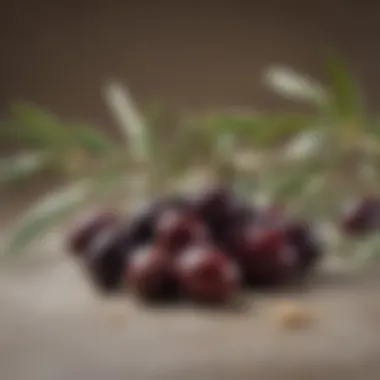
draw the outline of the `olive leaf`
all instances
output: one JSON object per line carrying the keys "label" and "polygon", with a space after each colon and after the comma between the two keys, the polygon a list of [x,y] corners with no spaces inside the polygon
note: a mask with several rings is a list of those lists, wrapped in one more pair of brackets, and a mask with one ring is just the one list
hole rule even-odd
{"label": "olive leaf", "polygon": [[[31,243],[81,206],[107,196],[114,201],[120,197],[133,199],[158,194],[177,177],[182,178],[193,170],[201,168],[209,177],[217,173],[232,180],[238,189],[250,196],[254,191],[259,195],[289,202],[295,209],[311,213],[322,220],[332,220],[343,194],[357,187],[355,182],[376,188],[380,181],[376,174],[360,181],[351,157],[369,165],[373,173],[378,172],[380,161],[379,135],[380,122],[368,122],[360,92],[355,79],[341,59],[335,55],[326,62],[327,85],[283,66],[272,66],[265,72],[264,81],[275,92],[290,99],[311,104],[315,109],[313,113],[265,112],[234,110],[182,115],[177,128],[171,129],[173,123],[159,107],[151,108],[142,116],[132,100],[129,92],[121,83],[111,82],[104,88],[104,97],[111,113],[115,118],[122,140],[114,142],[106,133],[82,123],[62,123],[55,115],[29,103],[18,104],[12,108],[13,119],[5,121],[6,128],[0,128],[0,135],[5,138],[22,139],[38,150],[30,152],[30,160],[15,156],[15,160],[0,161],[0,175],[3,182],[18,178],[26,178],[46,166],[64,162],[73,163],[76,168],[80,167],[80,153],[86,158],[77,174],[87,176],[82,180],[75,182],[40,200],[31,207],[14,228],[9,247],[9,253],[21,252]],[[241,162],[248,158],[264,157],[250,166]],[[57,165],[53,168],[58,170],[61,166]],[[240,152],[248,152],[237,157]]]}
{"label": "olive leaf", "polygon": [[198,119],[192,115],[184,115],[181,124],[173,131],[169,143],[165,145],[164,149],[160,151],[161,162],[164,162],[165,166],[164,172],[167,176],[176,177],[183,174],[186,169],[192,166],[205,165],[211,160],[214,143],[214,137],[207,133],[202,129]]}
{"label": "olive leaf", "polygon": [[33,204],[22,216],[13,227],[7,249],[7,254],[14,255],[24,251],[27,246],[46,233],[53,227],[61,222],[68,216],[80,207],[100,199],[106,194],[115,192],[115,189],[124,192],[128,185],[126,180],[124,168],[118,168],[115,166],[107,170],[100,173],[95,176],[83,179],[70,184],[44,196]]}
{"label": "olive leaf", "polygon": [[112,153],[117,147],[115,143],[104,133],[100,130],[94,127],[88,125],[80,124],[71,124],[71,130],[79,146],[91,154],[97,157],[101,157],[106,156]]}
{"label": "olive leaf", "polygon": [[69,144],[71,145],[73,140],[64,124],[54,115],[47,111],[33,104],[24,102],[21,102],[11,105],[11,120],[12,128],[15,128],[19,137],[24,138],[42,147],[52,147],[61,149]]}
{"label": "olive leaf", "polygon": [[301,132],[315,127],[318,121],[314,116],[299,114],[293,114],[253,115],[225,114],[227,115],[220,114],[216,115],[208,115],[201,121],[203,124],[203,133],[207,133],[213,136],[217,136],[220,134],[234,134],[237,140],[245,144],[249,144],[252,148],[265,148],[272,147],[285,141],[289,138],[296,135]]}
{"label": "olive leaf", "polygon": [[128,147],[136,161],[141,162],[149,160],[150,147],[151,139],[149,135],[149,131],[132,100],[128,90],[120,82],[111,82],[104,88],[104,96],[106,103],[115,119],[123,138],[124,138]]}
{"label": "olive leaf", "polygon": [[341,120],[339,121],[355,120],[362,121],[365,115],[364,104],[361,91],[355,77],[351,72],[341,57],[337,54],[333,52],[329,52],[326,62],[326,71],[328,84],[329,96],[330,98],[328,102],[331,114]]}
{"label": "olive leaf", "polygon": [[317,107],[320,107],[325,104],[328,98],[328,95],[323,85],[310,77],[299,73],[289,67],[283,66],[271,66],[264,73],[264,83],[271,89],[278,94],[286,98],[293,100],[305,102]]}
{"label": "olive leaf", "polygon": [[311,159],[297,162],[290,165],[283,161],[278,164],[277,167],[272,169],[268,179],[268,185],[272,193],[276,199],[287,201],[295,199],[296,201],[300,196],[306,187],[311,181],[324,172],[328,164],[326,159],[322,159],[318,156]]}
{"label": "olive leaf", "polygon": [[24,251],[27,246],[33,242],[39,237],[44,234],[53,226],[67,216],[77,207],[81,204],[87,201],[90,191],[90,184],[86,181],[82,181],[84,182],[72,184],[48,195],[43,197],[29,208],[15,225],[11,234],[6,251],[6,254],[14,255]]}
{"label": "olive leaf", "polygon": [[6,184],[18,180],[27,178],[32,176],[45,169],[49,161],[47,153],[41,152],[28,152],[26,153],[21,153],[15,156],[0,159],[0,184]]}

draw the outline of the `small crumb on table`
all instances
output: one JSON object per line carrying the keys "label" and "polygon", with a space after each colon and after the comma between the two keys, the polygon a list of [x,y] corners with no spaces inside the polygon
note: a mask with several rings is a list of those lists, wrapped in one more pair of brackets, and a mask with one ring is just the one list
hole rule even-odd
{"label": "small crumb on table", "polygon": [[314,316],[312,312],[305,306],[296,302],[286,301],[277,306],[276,314],[275,315],[277,321],[282,328],[295,330],[296,329],[302,329],[310,327],[314,321]]}
{"label": "small crumb on table", "polygon": [[103,306],[103,316],[105,317],[106,321],[113,325],[121,325],[127,322],[129,318],[130,314],[129,305],[125,299],[118,299],[114,300],[107,300]]}

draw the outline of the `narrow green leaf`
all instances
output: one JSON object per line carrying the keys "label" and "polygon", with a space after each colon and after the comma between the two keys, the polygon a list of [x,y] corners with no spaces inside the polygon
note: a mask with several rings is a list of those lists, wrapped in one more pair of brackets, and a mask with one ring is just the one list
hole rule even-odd
{"label": "narrow green leaf", "polygon": [[40,171],[46,168],[48,163],[48,154],[41,152],[35,153],[23,153],[13,157],[6,158],[0,159],[0,184],[4,184],[29,177],[33,176]]}
{"label": "narrow green leaf", "polygon": [[323,173],[327,165],[326,160],[315,157],[314,159],[310,159],[291,165],[280,165],[280,167],[273,171],[274,178],[272,180],[271,186],[276,197],[276,198],[288,200],[291,198],[298,198],[307,184],[321,173]]}
{"label": "narrow green leaf", "polygon": [[318,107],[327,101],[327,94],[323,86],[318,82],[305,75],[299,73],[294,70],[284,66],[273,66],[266,70],[264,74],[264,83],[271,89],[278,94],[289,99],[306,102]]}
{"label": "narrow green leaf", "polygon": [[37,106],[27,103],[16,103],[11,108],[12,114],[14,118],[14,124],[18,125],[20,136],[20,138],[26,138],[35,142],[45,147],[53,147],[61,149],[64,146],[72,143],[72,138],[70,135],[70,130],[59,121],[57,117]]}
{"label": "narrow green leaf", "polygon": [[1,121],[0,122],[0,139],[4,141],[21,140],[21,136],[25,140],[26,138],[21,132],[20,126],[9,120],[3,120]]}
{"label": "narrow green leaf", "polygon": [[112,153],[117,149],[116,145],[112,142],[108,136],[97,128],[81,124],[73,124],[71,129],[74,136],[79,146],[84,149],[91,154],[98,156],[105,156]]}
{"label": "narrow green leaf", "polygon": [[274,114],[274,115],[263,116],[261,127],[257,131],[257,146],[262,147],[271,146],[284,143],[284,142],[300,133],[308,131],[315,128],[318,123],[318,119],[312,116],[297,114]]}
{"label": "narrow green leaf", "polygon": [[18,254],[25,250],[25,248],[37,238],[41,236],[70,213],[82,203],[88,200],[89,191],[90,187],[87,181],[79,182],[52,193],[44,197],[31,206],[29,210],[25,213],[15,226],[9,242],[9,245],[6,253],[11,254]]}
{"label": "narrow green leaf", "polygon": [[342,119],[352,119],[361,120],[364,115],[364,106],[361,92],[355,77],[344,62],[343,59],[336,54],[330,53],[326,61],[326,72],[329,85],[329,89],[331,96],[329,103],[333,115]]}
{"label": "narrow green leaf", "polygon": [[166,108],[162,104],[158,102],[154,102],[145,108],[143,113],[145,117],[146,122],[151,128],[155,128],[155,126],[165,119],[166,113]]}
{"label": "narrow green leaf", "polygon": [[149,145],[150,141],[148,129],[133,102],[128,90],[121,84],[117,82],[108,84],[104,91],[105,100],[112,114],[115,118],[118,126],[129,147],[131,153],[137,162],[143,162],[149,159],[150,146]]}
{"label": "narrow green leaf", "polygon": [[222,115],[208,116],[204,121],[203,133],[209,133],[214,140],[220,135],[229,134],[233,134],[237,140],[252,147],[263,148],[269,147],[283,142],[289,138],[301,132],[314,128],[317,122],[316,118],[311,116],[298,114],[270,115]]}
{"label": "narrow green leaf", "polygon": [[175,176],[183,174],[184,171],[191,166],[208,162],[211,158],[215,143],[211,135],[206,133],[205,132],[196,121],[183,117],[181,126],[174,130],[170,139],[170,142],[160,147],[159,155],[156,159],[160,161],[160,165],[167,176]]}
{"label": "narrow green leaf", "polygon": [[327,137],[322,129],[311,130],[301,132],[292,138],[285,144],[283,148],[283,152],[284,158],[293,161],[309,159],[313,159],[316,155],[320,155],[324,153],[323,151],[326,145]]}
{"label": "narrow green leaf", "polygon": [[30,208],[13,227],[13,229],[8,246],[7,253],[12,255],[21,253],[38,238],[42,237],[53,227],[59,223],[73,212],[80,206],[94,201],[102,197],[111,191],[119,189],[121,182],[126,183],[126,178],[125,171],[121,168],[111,167],[110,169],[93,177],[76,182],[51,193],[34,203]]}

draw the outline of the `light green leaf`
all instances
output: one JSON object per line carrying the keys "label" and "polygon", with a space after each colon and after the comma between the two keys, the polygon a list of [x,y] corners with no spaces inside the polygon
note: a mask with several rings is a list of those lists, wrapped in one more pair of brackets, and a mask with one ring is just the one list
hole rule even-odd
{"label": "light green leaf", "polygon": [[175,130],[173,132],[169,143],[162,146],[159,155],[155,161],[159,161],[159,165],[163,168],[165,175],[172,176],[176,176],[182,174],[188,167],[202,163],[207,163],[212,155],[215,143],[211,136],[201,129],[197,123],[192,120],[183,119],[181,125]]}
{"label": "light green leaf", "polygon": [[258,147],[264,147],[273,145],[282,144],[289,139],[300,133],[308,131],[315,128],[319,124],[319,120],[315,117],[307,115],[297,114],[275,114],[262,117],[262,126],[258,130],[256,139]]}
{"label": "light green leaf", "polygon": [[336,54],[330,54],[326,62],[326,72],[329,85],[329,90],[331,98],[329,102],[331,111],[333,115],[341,119],[352,119],[361,120],[364,115],[364,106],[361,92],[354,76],[340,57]]}
{"label": "light green leaf", "polygon": [[318,82],[305,75],[299,73],[290,68],[283,66],[273,66],[266,70],[264,74],[264,83],[271,89],[278,94],[289,99],[306,102],[318,107],[325,103],[327,99],[327,94],[323,86]]}
{"label": "light green leaf", "polygon": [[69,186],[45,196],[34,204],[29,209],[14,226],[6,253],[11,254],[16,254],[20,253],[37,238],[46,233],[49,229],[71,213],[77,207],[88,200],[90,185],[89,181],[83,181]]}
{"label": "light green leaf", "polygon": [[91,178],[81,180],[60,189],[43,197],[31,206],[16,223],[13,227],[7,250],[7,254],[16,254],[21,253],[32,243],[38,238],[43,236],[53,227],[59,223],[76,210],[79,206],[93,202],[100,199],[105,195],[116,190],[121,190],[121,185],[127,185],[125,171],[121,168],[111,167],[110,169]]}
{"label": "light green leaf", "polygon": [[105,87],[104,94],[105,99],[110,111],[115,118],[120,131],[125,139],[131,153],[135,160],[144,162],[149,159],[150,145],[149,131],[132,100],[128,90],[121,84],[117,82],[112,82]]}
{"label": "light green leaf", "polygon": [[216,139],[218,135],[232,134],[236,137],[237,141],[248,144],[252,147],[264,148],[283,143],[287,139],[301,132],[314,128],[318,121],[315,117],[299,114],[269,115],[226,115],[221,114],[208,116],[204,120],[203,133],[211,134],[212,139]]}
{"label": "light green leaf", "polygon": [[327,140],[326,135],[322,129],[318,129],[314,130],[305,131],[301,132],[288,141],[285,145],[283,149],[284,158],[291,161],[298,161],[303,160],[312,159],[316,156],[324,153],[323,151]]}
{"label": "light green leaf", "polygon": [[281,165],[272,171],[273,178],[270,182],[271,191],[275,196],[276,198],[284,200],[297,199],[308,184],[321,173],[323,173],[327,165],[326,160],[315,157],[316,158],[299,162],[298,164],[288,165]]}
{"label": "light green leaf", "polygon": [[17,103],[12,106],[11,110],[13,117],[13,121],[14,127],[18,129],[19,137],[22,139],[30,140],[44,147],[48,148],[53,147],[61,149],[65,146],[72,143],[72,139],[70,135],[70,131],[52,114],[37,106],[27,103]]}
{"label": "light green leaf", "polygon": [[154,128],[163,121],[164,121],[166,115],[167,107],[166,107],[162,104],[158,102],[153,102],[155,103],[152,103],[144,109],[144,113],[143,111],[145,117],[146,123],[150,128]]}
{"label": "light green leaf", "polygon": [[236,179],[236,175],[237,175],[234,163],[234,153],[236,150],[236,143],[234,134],[230,133],[230,134],[219,135],[215,142],[214,150],[212,160],[213,158],[213,165],[215,173],[222,181],[232,182]]}
{"label": "light green leaf", "polygon": [[91,154],[98,156],[105,156],[115,151],[118,147],[110,140],[108,136],[97,128],[81,124],[73,124],[71,129],[74,136],[78,144],[82,148]]}
{"label": "light green leaf", "polygon": [[12,157],[0,159],[0,184],[5,184],[17,180],[22,179],[33,176],[38,172],[46,168],[49,161],[46,153],[41,152],[33,153],[22,153]]}

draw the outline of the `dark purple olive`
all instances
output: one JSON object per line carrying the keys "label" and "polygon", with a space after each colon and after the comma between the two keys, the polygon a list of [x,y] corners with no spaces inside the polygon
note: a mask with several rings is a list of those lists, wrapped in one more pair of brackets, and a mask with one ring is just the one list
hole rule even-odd
{"label": "dark purple olive", "polygon": [[298,263],[298,259],[294,248],[289,244],[283,232],[280,228],[253,223],[253,224],[244,226],[241,230],[236,231],[234,238],[236,240],[231,242],[231,254],[233,254],[239,264],[243,274],[245,282],[249,285],[281,285],[291,280],[296,270]]}
{"label": "dark purple olive", "polygon": [[304,219],[295,217],[289,214],[283,205],[273,204],[262,210],[262,218],[260,223],[271,225],[282,230],[288,243],[293,249],[297,257],[297,276],[303,277],[312,271],[320,260],[323,252],[322,241],[318,238],[313,226]]}
{"label": "dark purple olive", "polygon": [[207,227],[189,211],[176,208],[172,208],[163,211],[157,220],[155,240],[160,246],[165,248],[168,252],[175,253],[184,248],[190,243],[195,242],[205,241],[208,239],[209,235]]}
{"label": "dark purple olive", "polygon": [[87,251],[82,257],[83,259],[83,264],[93,284],[101,291],[115,291],[121,289],[123,286],[123,279],[126,266],[128,262],[129,249],[118,239],[117,230],[107,230],[100,233],[94,238]]}
{"label": "dark purple olive", "polygon": [[354,235],[360,235],[374,231],[380,227],[380,198],[379,198],[373,196],[364,198],[350,205],[349,209],[344,212],[342,216],[341,224],[343,231],[349,234]]}
{"label": "dark purple olive", "polygon": [[177,293],[177,288],[173,273],[172,260],[171,256],[164,250],[156,246],[148,246],[141,248],[132,255],[127,270],[126,275],[127,283],[131,292],[139,299],[145,301],[154,302],[173,299]]}
{"label": "dark purple olive", "polygon": [[147,203],[137,210],[134,214],[130,216],[124,224],[123,228],[125,232],[126,239],[137,247],[152,242],[156,235],[156,226],[161,215],[164,211],[171,210],[183,210],[190,207],[186,199],[182,197],[171,196],[162,199],[158,199],[152,202]]}
{"label": "dark purple olive", "polygon": [[194,211],[199,218],[205,222],[211,224],[216,223],[225,218],[230,212],[232,207],[234,207],[236,202],[236,197],[231,188],[220,186],[221,187],[216,186],[204,190],[198,194],[193,200],[193,205]]}
{"label": "dark purple olive", "polygon": [[181,255],[176,258],[174,265],[175,271],[179,284],[180,288],[184,294],[186,296],[193,301],[201,303],[219,304],[231,300],[239,288],[240,280],[240,273],[236,264],[216,248],[202,245],[194,245],[185,250]]}
{"label": "dark purple olive", "polygon": [[239,231],[243,229],[246,226],[256,222],[257,217],[256,212],[253,208],[248,206],[242,205],[242,206],[231,211],[231,212],[226,218],[222,219],[217,223],[216,222],[210,227],[210,231],[213,243],[227,253],[228,255],[233,254],[234,247],[236,246],[236,237]]}
{"label": "dark purple olive", "polygon": [[284,229],[286,237],[290,245],[294,248],[297,255],[298,265],[298,274],[302,276],[310,273],[316,266],[320,260],[321,260],[324,248],[322,242],[318,237],[312,226],[302,219],[289,219],[284,225]]}
{"label": "dark purple olive", "polygon": [[284,205],[273,203],[261,210],[260,215],[257,219],[258,224],[271,226],[282,231],[288,244],[296,254],[297,258],[297,275],[303,277],[315,268],[320,259],[321,259],[323,250],[322,243],[314,230],[312,225],[302,218],[297,218],[289,214]]}
{"label": "dark purple olive", "polygon": [[204,221],[209,229],[213,242],[222,248],[228,243],[229,237],[233,231],[245,224],[253,221],[256,217],[256,211],[254,207],[243,201],[234,193],[232,189],[223,187],[214,187],[216,188],[207,189],[196,198],[194,202],[194,209],[199,218]]}
{"label": "dark purple olive", "polygon": [[70,251],[76,255],[81,255],[86,251],[94,237],[102,231],[115,226],[120,222],[120,215],[114,210],[107,209],[105,210],[98,210],[87,212],[74,222],[67,236],[68,248]]}

